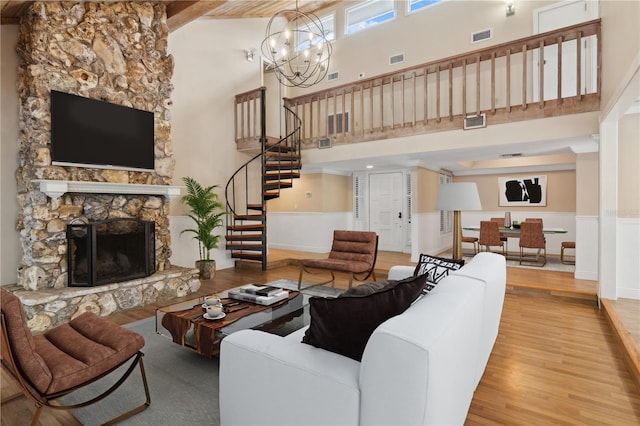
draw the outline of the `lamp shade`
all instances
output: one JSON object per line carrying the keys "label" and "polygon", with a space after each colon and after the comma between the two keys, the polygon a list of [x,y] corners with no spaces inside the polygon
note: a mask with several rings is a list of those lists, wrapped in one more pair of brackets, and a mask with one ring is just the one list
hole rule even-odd
{"label": "lamp shade", "polygon": [[481,210],[482,208],[476,183],[470,182],[463,182],[459,183],[440,184],[439,187],[435,208],[439,210],[454,211],[460,211]]}

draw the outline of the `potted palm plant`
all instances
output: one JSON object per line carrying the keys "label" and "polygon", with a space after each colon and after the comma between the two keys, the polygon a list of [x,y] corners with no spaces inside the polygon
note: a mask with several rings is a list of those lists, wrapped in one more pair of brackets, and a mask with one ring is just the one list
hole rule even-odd
{"label": "potted palm plant", "polygon": [[218,196],[215,190],[219,185],[204,187],[194,179],[190,177],[184,177],[183,182],[185,183],[187,194],[181,198],[181,202],[190,208],[189,217],[195,222],[195,227],[183,230],[181,233],[189,232],[194,234],[193,238],[198,241],[199,253],[199,260],[196,261],[196,267],[199,269],[201,278],[206,279],[212,278],[215,273],[215,260],[211,259],[210,255],[210,251],[218,246],[221,235],[214,235],[214,231],[219,227],[223,225],[223,216],[228,213],[223,210],[223,204],[218,200]]}

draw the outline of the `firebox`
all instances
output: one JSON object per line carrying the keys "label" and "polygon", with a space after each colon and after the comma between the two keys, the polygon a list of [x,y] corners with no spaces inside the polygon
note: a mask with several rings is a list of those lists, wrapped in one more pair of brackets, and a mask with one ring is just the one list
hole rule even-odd
{"label": "firebox", "polygon": [[125,281],[150,275],[155,272],[155,222],[131,218],[116,218],[85,224],[67,224],[67,233],[68,286],[94,286],[117,282]]}

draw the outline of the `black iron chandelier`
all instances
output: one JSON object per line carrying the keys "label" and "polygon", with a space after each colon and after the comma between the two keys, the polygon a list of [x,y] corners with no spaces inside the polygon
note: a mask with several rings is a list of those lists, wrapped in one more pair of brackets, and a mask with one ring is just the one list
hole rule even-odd
{"label": "black iron chandelier", "polygon": [[327,37],[321,21],[316,15],[299,11],[296,0],[296,9],[277,12],[270,20],[267,26],[265,38],[262,43],[262,52],[264,57],[268,59],[280,83],[289,87],[310,87],[322,81],[328,71],[332,47]]}

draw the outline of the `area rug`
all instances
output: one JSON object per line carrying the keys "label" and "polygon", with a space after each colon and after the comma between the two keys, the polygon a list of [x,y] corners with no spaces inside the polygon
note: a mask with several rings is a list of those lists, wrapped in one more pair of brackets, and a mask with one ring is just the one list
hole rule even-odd
{"label": "area rug", "polygon": [[[155,318],[149,318],[124,326],[141,334],[145,338],[144,356],[143,360],[151,395],[151,405],[144,411],[118,424],[124,425],[219,425],[218,372],[218,358],[208,359],[175,344],[167,338],[155,333]],[[139,369],[136,368],[126,382],[112,394],[100,402],[71,412],[83,425],[98,425],[144,402],[145,396]],[[64,404],[76,403],[85,400],[114,383],[122,375],[116,372],[99,381],[61,399]]]}
{"label": "area rug", "polygon": [[[558,256],[548,256],[546,264],[542,267],[535,266],[530,264],[526,264],[520,265],[518,260],[507,259],[506,266],[513,268],[525,268],[529,269],[575,273],[575,265],[569,264],[563,264]],[[474,256],[464,252],[463,258],[467,264]],[[451,258],[452,254],[451,251],[448,251],[438,255],[438,256]]]}
{"label": "area rug", "polygon": [[[176,424],[203,425],[219,425],[219,393],[218,358],[208,359],[176,344],[155,332],[155,318],[151,317],[124,326],[142,335],[145,339],[144,356],[143,360],[151,396],[151,405],[144,411],[118,424],[124,425],[172,425]],[[98,425],[144,402],[145,396],[139,369],[136,369],[121,387],[104,400],[83,409],[74,410],[72,414],[85,426]],[[65,405],[85,401],[111,386],[118,379],[129,364],[99,381],[61,399]],[[336,297],[344,290],[329,287],[315,286],[302,290],[306,295],[325,297]],[[277,334],[284,335],[301,327],[305,317],[299,317],[291,321],[287,326],[277,330]],[[267,284],[291,290],[297,290],[297,281],[281,279]]]}

